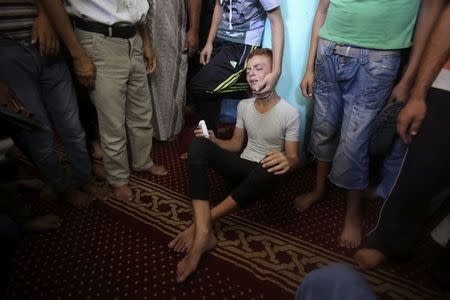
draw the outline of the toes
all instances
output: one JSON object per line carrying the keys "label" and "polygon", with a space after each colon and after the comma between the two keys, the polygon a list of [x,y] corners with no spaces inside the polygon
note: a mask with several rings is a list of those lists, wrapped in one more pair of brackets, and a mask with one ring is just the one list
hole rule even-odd
{"label": "toes", "polygon": [[174,247],[174,240],[171,240],[173,241],[169,242],[167,246],[169,247],[167,248],[173,249]]}

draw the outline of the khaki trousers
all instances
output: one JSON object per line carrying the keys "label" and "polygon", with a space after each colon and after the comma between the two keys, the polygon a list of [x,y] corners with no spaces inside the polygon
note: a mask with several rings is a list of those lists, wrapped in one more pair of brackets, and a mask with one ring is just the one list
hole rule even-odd
{"label": "khaki trousers", "polygon": [[101,143],[103,151],[103,159],[107,175],[108,182],[113,186],[117,187],[128,183],[130,173],[127,146],[128,141],[131,152],[131,160],[133,169],[139,171],[148,170],[153,164],[150,155],[152,144],[153,129],[151,124],[152,112],[148,83],[143,56],[142,40],[139,34],[132,38],[128,39],[104,37],[104,35],[76,29],[76,34],[82,46],[95,64],[97,69],[95,89],[90,92],[91,99],[97,110]]}

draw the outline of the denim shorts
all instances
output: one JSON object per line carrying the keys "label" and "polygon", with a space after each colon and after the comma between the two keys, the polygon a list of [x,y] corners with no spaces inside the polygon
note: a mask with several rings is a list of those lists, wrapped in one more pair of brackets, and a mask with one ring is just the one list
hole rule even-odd
{"label": "denim shorts", "polygon": [[375,119],[386,103],[397,77],[400,63],[400,52],[357,48],[349,46],[352,57],[337,53],[336,48],[341,45],[320,38],[315,63],[315,71],[313,87],[314,111],[309,149],[319,161],[332,162],[332,167],[329,178],[336,185],[346,189],[362,190],[368,186],[368,168],[369,164],[368,151],[369,140],[373,131]]}

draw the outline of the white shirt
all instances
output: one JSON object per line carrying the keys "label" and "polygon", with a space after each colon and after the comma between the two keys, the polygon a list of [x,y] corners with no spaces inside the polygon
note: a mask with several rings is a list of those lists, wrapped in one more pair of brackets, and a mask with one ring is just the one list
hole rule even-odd
{"label": "white shirt", "polygon": [[75,16],[83,19],[110,25],[120,22],[135,24],[144,22],[149,8],[148,0],[65,0],[65,7],[69,15]]}
{"label": "white shirt", "polygon": [[300,120],[299,111],[285,100],[281,98],[278,103],[273,106],[268,112],[262,113],[258,112],[254,106],[255,98],[241,100],[238,105],[236,127],[244,129],[246,131],[248,139],[247,145],[241,155],[241,158],[257,162],[261,161],[269,152],[274,151],[285,152],[285,141],[299,141],[299,136]]}

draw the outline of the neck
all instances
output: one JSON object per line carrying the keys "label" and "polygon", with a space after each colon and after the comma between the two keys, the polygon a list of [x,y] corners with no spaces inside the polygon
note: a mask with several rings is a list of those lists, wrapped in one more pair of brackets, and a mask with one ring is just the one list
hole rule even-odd
{"label": "neck", "polygon": [[255,100],[255,106],[257,109],[259,111],[263,113],[266,112],[272,108],[280,99],[280,98],[275,91],[268,97],[263,99],[256,97]]}
{"label": "neck", "polygon": [[267,98],[263,98],[257,97],[256,96],[255,101],[259,102],[263,105],[268,105],[270,103],[275,101],[276,102],[280,98],[274,90]]}

